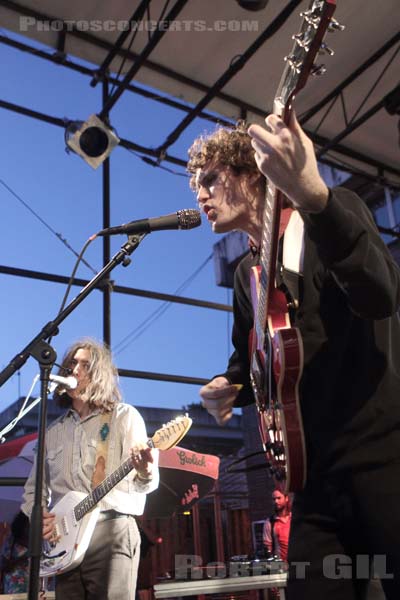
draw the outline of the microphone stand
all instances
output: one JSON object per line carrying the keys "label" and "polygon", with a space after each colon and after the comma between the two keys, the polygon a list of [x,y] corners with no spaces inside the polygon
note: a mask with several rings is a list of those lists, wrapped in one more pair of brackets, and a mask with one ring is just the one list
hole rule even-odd
{"label": "microphone stand", "polygon": [[103,268],[57,316],[54,320],[48,322],[20,353],[16,355],[0,373],[0,387],[18,370],[24,365],[30,356],[34,358],[40,363],[41,399],[38,427],[38,442],[36,464],[35,489],[34,502],[30,523],[29,552],[31,559],[30,566],[28,600],[37,600],[39,592],[39,581],[40,561],[42,546],[42,498],[45,443],[45,434],[47,418],[48,387],[50,373],[57,356],[55,351],[45,340],[57,334],[59,325],[117,265],[121,264],[125,267],[129,265],[131,261],[129,257],[145,237],[147,233],[142,233],[128,236],[128,240]]}
{"label": "microphone stand", "polygon": [[35,344],[30,354],[38,360],[40,368],[41,394],[41,401],[39,409],[38,434],[38,439],[36,463],[35,486],[34,502],[30,521],[29,540],[29,553],[30,559],[29,582],[28,588],[29,592],[28,596],[29,600],[33,600],[39,598],[39,582],[40,560],[42,549],[42,500],[45,442],[45,433],[47,421],[48,388],[50,372],[57,357],[55,350],[43,340]]}

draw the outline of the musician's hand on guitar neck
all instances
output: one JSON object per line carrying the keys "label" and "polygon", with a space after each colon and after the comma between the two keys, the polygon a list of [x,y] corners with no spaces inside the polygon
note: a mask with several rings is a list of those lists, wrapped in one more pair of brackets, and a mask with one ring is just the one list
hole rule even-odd
{"label": "musician's hand on guitar neck", "polygon": [[218,424],[221,425],[225,424],[232,416],[232,411],[234,402],[240,390],[241,386],[232,384],[223,376],[218,376],[200,389],[199,393],[202,399],[202,404],[215,419]]}
{"label": "musician's hand on guitar neck", "polygon": [[148,481],[152,480],[153,474],[153,463],[154,461],[151,448],[145,444],[141,445],[139,444],[130,449],[131,456],[131,460],[132,464],[136,471],[139,480]]}
{"label": "musician's hand on guitar neck", "polygon": [[326,206],[329,195],[328,189],[319,173],[313,143],[300,126],[293,111],[288,127],[281,118],[274,114],[269,115],[265,120],[266,128],[254,124],[249,127],[248,132],[252,139],[252,145],[255,151],[255,160],[260,171],[287,197],[293,208],[313,213],[321,212]]}

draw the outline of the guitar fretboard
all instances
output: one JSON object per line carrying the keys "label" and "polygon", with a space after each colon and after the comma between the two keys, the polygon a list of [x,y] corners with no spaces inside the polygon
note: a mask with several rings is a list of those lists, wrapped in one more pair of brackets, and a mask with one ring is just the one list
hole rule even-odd
{"label": "guitar fretboard", "polygon": [[79,503],[75,506],[74,511],[75,517],[77,521],[83,518],[83,516],[89,512],[102,498],[130,472],[133,468],[130,457],[124,462]]}
{"label": "guitar fretboard", "polygon": [[[81,519],[107,494],[134,468],[129,457],[114,471],[107,477],[89,494],[73,508],[75,518],[78,522]],[[167,449],[172,447],[177,444],[190,427],[192,421],[187,415],[183,418],[178,418],[170,422],[155,433],[155,435],[147,440],[148,447],[153,448]]]}
{"label": "guitar fretboard", "polygon": [[[320,45],[323,36],[323,32],[316,31],[323,14],[327,13],[325,20],[329,20],[333,11],[333,0],[326,2],[322,0],[314,0],[311,9],[304,14],[304,20],[300,32],[294,37],[295,41],[292,51],[286,58],[286,63],[273,104],[273,113],[282,118],[285,123],[289,123],[294,95],[304,86],[312,65],[316,52]],[[259,340],[263,339],[267,324],[269,300],[275,285],[275,281],[281,207],[283,196],[269,180],[268,180],[263,218],[263,224],[260,259],[261,273],[256,324],[257,336]]]}
{"label": "guitar fretboard", "polygon": [[266,330],[268,310],[269,286],[274,283],[275,277],[276,250],[277,240],[279,233],[279,228],[280,208],[276,198],[276,190],[272,183],[268,181],[263,220],[263,226],[261,244],[260,263],[261,269],[260,286],[258,302],[257,319],[259,330],[257,333],[261,335]]}

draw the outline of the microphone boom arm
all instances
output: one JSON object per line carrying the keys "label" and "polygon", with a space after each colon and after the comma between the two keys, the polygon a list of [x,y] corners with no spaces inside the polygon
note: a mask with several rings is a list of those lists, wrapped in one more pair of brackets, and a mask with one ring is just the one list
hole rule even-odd
{"label": "microphone boom arm", "polygon": [[106,277],[116,266],[122,263],[125,266],[130,263],[128,258],[139,245],[147,234],[143,233],[141,234],[129,236],[128,240],[101,271],[90,280],[89,282],[69,304],[58,314],[54,320],[48,322],[43,328],[20,353],[16,355],[0,373],[0,387],[18,370],[24,365],[30,356],[34,356],[36,346],[41,342],[57,334],[58,332],[58,325],[63,322],[68,315],[79,305],[94,288],[98,286],[102,279]]}

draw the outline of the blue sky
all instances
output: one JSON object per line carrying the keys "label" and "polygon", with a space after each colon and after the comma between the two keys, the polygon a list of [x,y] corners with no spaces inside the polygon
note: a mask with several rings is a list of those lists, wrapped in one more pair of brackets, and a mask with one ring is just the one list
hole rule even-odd
{"label": "blue sky", "polygon": [[[1,145],[0,196],[2,210],[1,265],[69,276],[75,264],[75,257],[49,228],[62,236],[79,253],[88,237],[102,228],[102,168],[94,171],[79,156],[65,152],[64,129],[0,108]],[[164,304],[156,300],[112,294],[111,341],[117,366],[121,368],[207,378],[224,370],[230,353],[231,315],[225,312],[174,303],[137,338],[134,333]],[[173,295],[205,262],[205,266],[181,293],[185,296],[226,304],[231,304],[231,291],[216,286],[212,259],[207,261],[220,237],[212,233],[204,221],[199,228],[188,231],[161,231],[147,236],[132,257],[132,263],[128,268],[118,267],[110,274],[116,284]],[[57,65],[1,44],[2,84],[1,99],[59,118],[84,120],[101,110],[101,87],[91,88],[90,78]],[[149,165],[127,150],[117,147],[111,155],[111,225],[195,207],[195,199],[186,178]],[[65,290],[63,285],[0,274],[2,293],[0,297],[0,369],[4,368],[58,312]],[[111,123],[120,136],[147,147],[158,147],[184,116],[182,112],[126,91],[111,111]],[[125,401],[135,405],[179,409],[198,400],[198,386],[136,379],[120,378]],[[61,325],[59,334],[52,342],[60,360],[65,348],[78,337],[91,336],[101,339],[103,330],[101,293],[95,290]],[[0,390],[0,412],[28,391],[34,376],[40,370],[32,357]],[[185,159],[189,145],[198,134],[214,129],[213,123],[197,118],[168,152]],[[99,237],[89,247],[84,257],[97,272],[102,266],[102,241]],[[126,240],[126,236],[111,237],[111,255],[115,254]],[[387,210],[383,207],[377,211],[379,223],[388,227]],[[88,280],[94,274],[82,264],[76,276]],[[184,173],[183,169],[164,162],[165,167]],[[80,289],[73,286],[70,301]],[[17,36],[2,30],[3,35]]]}
{"label": "blue sky", "polygon": [[[78,253],[90,235],[102,228],[102,168],[95,171],[76,155],[66,153],[63,129],[0,108],[0,125],[2,132],[0,179],[55,231],[61,234]],[[208,377],[223,370],[230,352],[231,319],[225,312],[174,304],[139,337],[118,353],[118,344],[163,304],[156,300],[112,294],[112,346],[118,367],[188,376]],[[101,87],[90,88],[89,78],[62,67],[2,45],[0,49],[3,70],[1,99],[57,117],[84,120],[101,109]],[[147,236],[132,257],[132,263],[128,268],[118,267],[110,275],[116,284],[165,293],[172,294],[206,261],[218,239],[204,221],[199,228],[189,231],[161,231]],[[189,188],[187,179],[150,166],[125,149],[118,147],[111,154],[111,224],[115,225],[135,219],[156,216],[195,206],[195,198]],[[75,263],[75,257],[46,226],[0,183],[2,214],[1,265],[69,276]],[[66,288],[62,285],[0,274],[2,293],[0,297],[0,322],[1,326],[0,361],[1,370],[57,314]],[[183,117],[183,113],[127,92],[110,112],[111,122],[120,136],[148,147],[157,147]],[[198,401],[198,386],[121,378],[121,385],[126,401],[138,406],[156,406],[179,409],[183,406]],[[103,337],[101,292],[95,291],[61,324],[59,335],[51,342],[60,359],[67,345],[80,336]],[[181,295],[221,303],[231,303],[231,291],[216,286],[213,263],[211,259]],[[30,358],[20,371],[0,388],[0,412],[21,395],[26,394],[38,369],[37,362]],[[198,119],[169,151],[175,156],[186,157],[187,149],[197,134],[213,128],[213,123]],[[100,237],[90,245],[84,257],[97,272],[102,266],[102,242]],[[111,240],[111,255],[115,254],[126,240],[126,236],[113,236]],[[91,270],[81,265],[76,277],[91,279]],[[71,300],[80,289],[73,286]]]}

